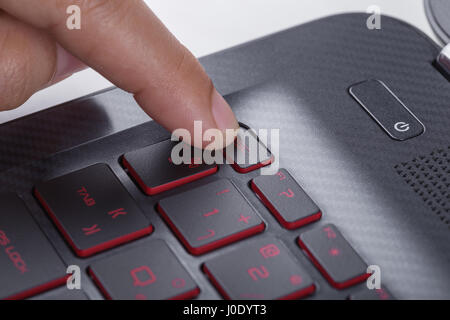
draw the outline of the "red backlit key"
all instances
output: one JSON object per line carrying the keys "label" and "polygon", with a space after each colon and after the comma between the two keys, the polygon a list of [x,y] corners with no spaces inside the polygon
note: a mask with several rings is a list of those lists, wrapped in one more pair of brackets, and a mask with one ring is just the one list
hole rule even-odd
{"label": "red backlit key", "polygon": [[38,184],[35,188],[35,194],[69,244],[78,256],[85,257],[146,235],[150,234],[153,228],[140,209],[109,167],[105,164],[96,164],[84,169],[79,170],[43,183]]}
{"label": "red backlit key", "polygon": [[247,130],[241,127],[238,131],[235,142],[225,149],[225,158],[238,173],[247,173],[268,165],[272,163],[274,159],[272,154],[251,130]]}
{"label": "red backlit key", "polygon": [[395,300],[394,296],[385,288],[381,287],[380,289],[371,289],[365,288],[355,293],[350,295],[349,298],[351,300]]}
{"label": "red backlit key", "polygon": [[0,195],[0,299],[23,299],[64,284],[67,278],[66,269],[61,260],[39,228],[29,213],[21,199],[17,196],[13,194]]}
{"label": "red backlit key", "polygon": [[216,164],[211,165],[203,164],[196,164],[194,150],[192,149],[190,160],[191,164],[185,164],[175,165],[171,157],[172,148],[179,142],[174,142],[168,140],[134,151],[125,154],[122,161],[124,165],[143,191],[149,195],[154,195],[196,180],[215,173],[218,169]]}
{"label": "red backlit key", "polygon": [[341,289],[345,288],[366,280],[370,275],[366,273],[367,265],[342,235],[334,225],[330,224],[311,230],[300,235],[298,242],[300,246],[307,254],[326,279],[336,288]]}
{"label": "red backlit key", "polygon": [[101,290],[107,299],[145,300],[149,299],[153,300],[172,299],[189,299],[198,295],[200,291],[196,284],[163,240],[155,240],[136,247],[132,249],[95,262],[89,267],[89,273]]}
{"label": "red backlit key", "polygon": [[265,175],[259,176],[252,180],[251,187],[266,206],[283,226],[288,229],[294,229],[317,220],[321,218],[321,214],[320,210],[317,206],[288,172],[284,169],[280,169],[278,173],[274,175]]}
{"label": "red backlit key", "polygon": [[277,239],[270,237],[263,237],[230,252],[206,262],[203,266],[204,271],[224,298],[229,299],[297,299],[313,293],[316,289],[311,278],[296,259],[292,257],[287,248]]}
{"label": "red backlit key", "polygon": [[232,183],[226,179],[222,179],[177,195],[166,198],[160,201],[158,205],[158,210],[164,219],[191,254],[199,255],[217,248],[250,236],[263,231],[265,227],[264,223],[247,201]]}

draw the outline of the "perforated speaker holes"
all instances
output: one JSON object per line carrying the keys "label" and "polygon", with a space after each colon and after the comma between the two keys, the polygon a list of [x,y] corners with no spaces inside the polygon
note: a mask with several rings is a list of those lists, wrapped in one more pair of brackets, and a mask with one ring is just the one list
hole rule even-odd
{"label": "perforated speaker holes", "polygon": [[433,212],[439,216],[440,220],[450,228],[450,145],[446,148],[438,149],[433,151],[429,155],[419,156],[408,162],[403,162],[394,166],[395,170],[404,180],[422,199],[430,208]]}

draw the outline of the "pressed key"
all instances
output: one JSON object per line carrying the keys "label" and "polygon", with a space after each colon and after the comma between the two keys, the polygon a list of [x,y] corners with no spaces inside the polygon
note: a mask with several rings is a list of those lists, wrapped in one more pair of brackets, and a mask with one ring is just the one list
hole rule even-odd
{"label": "pressed key", "polygon": [[78,256],[85,257],[152,233],[153,228],[129,194],[115,175],[106,164],[97,164],[39,184],[35,188],[35,194],[59,230]]}
{"label": "pressed key", "polygon": [[294,229],[317,220],[321,218],[321,211],[317,206],[288,172],[284,169],[280,169],[276,175],[265,175],[259,176],[252,180],[251,187],[260,199],[276,218],[282,226],[288,229]]}
{"label": "pressed key", "polygon": [[380,289],[371,289],[365,288],[355,293],[350,295],[349,298],[351,300],[395,300],[394,296],[385,288],[381,287]]}
{"label": "pressed key", "polygon": [[23,299],[64,284],[67,278],[66,269],[63,263],[49,242],[31,216],[21,199],[16,194],[4,194],[0,196],[0,264],[1,268],[0,277],[0,299]]}
{"label": "pressed key", "polygon": [[107,299],[124,299],[128,300],[135,299],[139,300],[186,299],[193,298],[199,294],[200,290],[194,281],[163,240],[154,240],[134,248],[95,262],[89,268],[89,273],[99,287]]}
{"label": "pressed key", "polygon": [[366,273],[367,265],[358,254],[351,246],[334,225],[329,224],[322,227],[311,230],[301,234],[298,239],[299,245],[307,254],[326,279],[336,288],[341,289],[348,287],[365,280],[371,275]]}
{"label": "pressed key", "polygon": [[224,151],[225,157],[228,163],[239,173],[247,173],[268,165],[274,161],[274,158],[270,151],[259,139],[252,130],[248,130],[241,127],[238,131],[234,143],[229,145]]}
{"label": "pressed key", "polygon": [[158,211],[190,253],[199,255],[263,231],[265,227],[264,223],[247,201],[232,183],[226,179],[222,179],[197,188],[161,200],[158,205]]}
{"label": "pressed key", "polygon": [[208,276],[213,284],[225,299],[297,299],[315,292],[315,286],[311,278],[297,260],[293,258],[287,248],[277,239],[270,237],[264,237],[244,245],[230,252],[206,262],[203,266],[203,270]]}
{"label": "pressed key", "polygon": [[185,164],[175,165],[171,158],[171,152],[173,148],[178,142],[167,140],[135,151],[126,153],[123,157],[122,161],[124,165],[143,191],[149,195],[154,195],[210,175],[215,173],[218,169],[217,164],[209,165],[202,163],[198,164],[194,163],[202,160],[196,159],[194,149],[191,149],[191,164]]}

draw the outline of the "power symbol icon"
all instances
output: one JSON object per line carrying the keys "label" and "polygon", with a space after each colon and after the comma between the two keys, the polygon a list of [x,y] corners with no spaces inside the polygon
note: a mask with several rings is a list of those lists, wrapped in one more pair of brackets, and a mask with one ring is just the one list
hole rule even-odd
{"label": "power symbol icon", "polygon": [[395,122],[394,128],[396,131],[401,132],[405,132],[409,130],[410,129],[410,125],[408,123],[404,122],[397,122],[396,124]]}

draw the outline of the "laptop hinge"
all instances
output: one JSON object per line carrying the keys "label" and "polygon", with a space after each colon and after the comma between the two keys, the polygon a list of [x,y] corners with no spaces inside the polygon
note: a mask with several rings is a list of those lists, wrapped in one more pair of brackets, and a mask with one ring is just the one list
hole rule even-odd
{"label": "laptop hinge", "polygon": [[442,50],[439,54],[436,60],[437,64],[442,71],[444,72],[447,77],[450,77],[450,44],[447,44]]}

